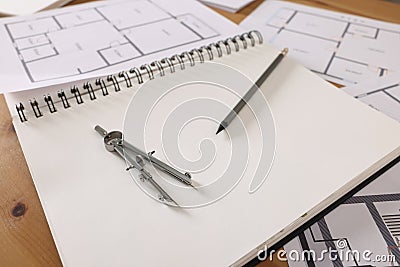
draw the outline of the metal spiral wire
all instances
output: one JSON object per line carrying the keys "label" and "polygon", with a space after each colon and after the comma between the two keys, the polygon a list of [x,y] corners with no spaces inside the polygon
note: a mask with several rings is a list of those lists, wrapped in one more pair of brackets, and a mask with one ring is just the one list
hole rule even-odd
{"label": "metal spiral wire", "polygon": [[[188,66],[193,67],[198,63],[202,63],[206,60],[212,60],[217,57],[222,57],[224,53],[228,56],[233,51],[237,52],[241,49],[246,49],[250,46],[255,46],[258,40],[259,45],[263,43],[262,35],[258,31],[254,30],[248,32],[197,48],[177,54],[158,61],[154,61],[149,64],[142,64],[139,68],[134,67],[127,71],[122,71],[116,74],[105,76],[107,77],[98,78],[92,82],[86,82],[82,85],[81,90],[75,85],[71,87],[68,97],[65,92],[61,90],[57,95],[59,99],[53,101],[49,94],[45,95],[43,99],[44,104],[40,104],[36,99],[30,99],[29,103],[36,118],[43,117],[43,112],[39,109],[48,107],[50,113],[58,112],[55,104],[60,103],[64,109],[71,107],[67,99],[75,98],[78,105],[84,103],[82,95],[88,95],[91,101],[96,100],[96,91],[101,91],[103,96],[108,96],[110,88],[117,92],[121,90],[120,84],[124,84],[128,88],[132,87],[133,83],[142,84],[147,76],[149,80],[154,79],[155,75],[165,76],[165,70],[169,68],[170,74],[176,71],[175,66],[179,66],[179,69],[183,70]],[[16,107],[17,112],[21,122],[28,121],[25,112],[25,107],[21,101]]]}

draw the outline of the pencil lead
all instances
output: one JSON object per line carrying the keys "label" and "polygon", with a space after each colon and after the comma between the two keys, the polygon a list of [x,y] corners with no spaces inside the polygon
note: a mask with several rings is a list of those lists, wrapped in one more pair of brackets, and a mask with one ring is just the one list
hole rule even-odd
{"label": "pencil lead", "polygon": [[226,128],[221,124],[220,123],[218,130],[217,129],[216,135],[220,132]]}

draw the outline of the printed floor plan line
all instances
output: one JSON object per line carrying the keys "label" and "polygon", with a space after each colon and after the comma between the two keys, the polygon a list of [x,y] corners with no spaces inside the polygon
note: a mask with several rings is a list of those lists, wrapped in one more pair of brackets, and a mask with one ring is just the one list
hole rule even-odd
{"label": "printed floor plan line", "polygon": [[[400,32],[396,32],[359,23],[356,21],[351,21],[312,13],[288,8],[282,8],[272,17],[266,22],[266,26],[277,29],[275,34],[269,39],[271,43],[282,43],[281,38],[285,39],[293,34],[301,38],[300,36],[308,36],[307,41],[312,42],[312,38],[318,39],[332,43],[329,48],[321,52],[325,57],[325,63],[318,68],[314,66],[310,68],[315,72],[341,80],[345,80],[347,77],[342,77],[336,71],[334,66],[332,69],[332,64],[346,65],[345,69],[349,74],[348,80],[351,81],[351,76],[363,75],[361,69],[365,68],[373,72],[377,76],[382,76],[387,70],[387,66],[380,65],[378,66],[372,66],[366,61],[359,60],[348,56],[340,54],[340,47],[344,40],[353,41],[350,39],[363,38],[377,41],[383,32],[392,33],[400,36]],[[307,31],[313,28],[312,24],[315,17],[319,24],[323,18],[326,25],[331,25],[335,24],[335,28],[342,27],[344,31],[328,36],[323,36],[317,32]],[[300,51],[295,45],[294,49],[295,53],[301,54],[302,52],[309,55],[309,51]],[[303,27],[300,28],[301,22]]]}
{"label": "printed floor plan line", "polygon": [[[31,82],[37,82],[72,76],[99,70],[144,56],[156,53],[187,44],[216,37],[221,35],[205,22],[190,13],[178,14],[172,14],[149,0],[139,0],[141,1],[122,2],[118,5],[106,5],[80,10],[76,12],[68,12],[36,19],[19,22],[7,23],[5,27],[23,66]],[[40,70],[46,65],[54,66],[55,70],[50,73],[44,73]],[[88,36],[78,40],[73,36]],[[67,64],[66,57],[70,59]],[[136,16],[131,16],[133,11]]]}

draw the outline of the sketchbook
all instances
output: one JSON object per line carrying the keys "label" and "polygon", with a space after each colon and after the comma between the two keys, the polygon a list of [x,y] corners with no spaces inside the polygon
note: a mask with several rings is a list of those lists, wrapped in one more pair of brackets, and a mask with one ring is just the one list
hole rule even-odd
{"label": "sketchbook", "polygon": [[[284,59],[224,133],[214,135],[219,122],[280,52],[276,49],[262,42],[261,36],[255,32],[250,32],[167,58],[87,82],[66,85],[58,94],[51,93],[24,100],[21,94],[6,94],[6,100],[13,114],[14,125],[63,264],[67,266],[108,266],[112,265],[159,266],[240,266],[257,256],[260,251],[270,248],[339,201],[358,186],[369,181],[374,173],[400,158],[400,127],[398,123],[337,89],[289,58]],[[125,162],[106,150],[101,137],[94,130],[95,125],[100,125],[106,129],[123,131],[126,140],[146,151],[156,150],[156,156],[179,169],[189,171],[195,188],[188,188],[174,184],[164,173],[159,173],[150,166],[149,171],[163,188],[175,199],[179,206],[166,205],[152,194],[134,170],[127,171]],[[310,194],[310,186],[321,189]]]}
{"label": "sketchbook", "polygon": [[[316,266],[359,266],[371,264],[378,266],[397,266],[400,262],[400,233],[399,224],[400,214],[399,210],[400,204],[400,164],[398,163],[370,184],[349,198],[337,208],[322,218],[284,246],[286,255],[290,255],[291,251],[297,250],[300,254],[308,250],[314,250],[316,257],[304,262],[288,258],[290,267],[308,266],[312,264]],[[346,87],[342,89],[355,98],[388,116],[400,122],[400,75],[397,73],[377,78],[370,79],[352,86]],[[316,259],[327,249],[335,250],[332,258],[321,261]],[[372,252],[367,255],[359,256],[365,251]]]}

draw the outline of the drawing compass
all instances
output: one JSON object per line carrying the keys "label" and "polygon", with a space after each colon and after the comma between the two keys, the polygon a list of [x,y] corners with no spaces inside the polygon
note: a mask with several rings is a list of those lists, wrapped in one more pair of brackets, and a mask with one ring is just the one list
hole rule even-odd
{"label": "drawing compass", "polygon": [[[119,131],[114,131],[108,132],[98,125],[94,128],[103,138],[104,144],[107,151],[111,152],[115,152],[127,162],[129,163],[127,170],[134,168],[138,170],[140,180],[149,182],[160,194],[159,199],[161,201],[171,202],[179,206],[159,184],[154,180],[152,176],[144,167],[147,161],[157,168],[167,173],[180,182],[186,185],[192,186],[190,172],[183,173],[171,166],[153,156],[155,151],[147,153],[134,146],[128,142],[123,140],[123,134]],[[129,151],[134,155],[132,156],[127,152]]]}

